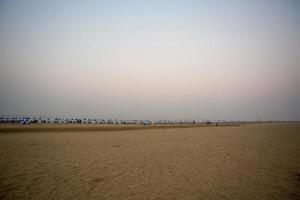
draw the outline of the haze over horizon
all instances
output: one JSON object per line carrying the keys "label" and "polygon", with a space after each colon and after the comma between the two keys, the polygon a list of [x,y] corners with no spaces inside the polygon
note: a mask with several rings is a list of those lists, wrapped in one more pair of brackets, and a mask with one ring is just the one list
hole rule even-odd
{"label": "haze over horizon", "polygon": [[242,120],[300,120],[300,1],[293,0],[245,1],[197,1],[191,0],[157,1],[109,0],[91,1],[40,1],[2,0],[0,7],[0,115],[21,115],[65,117],[93,117],[127,119],[161,119],[204,120],[209,119]]}

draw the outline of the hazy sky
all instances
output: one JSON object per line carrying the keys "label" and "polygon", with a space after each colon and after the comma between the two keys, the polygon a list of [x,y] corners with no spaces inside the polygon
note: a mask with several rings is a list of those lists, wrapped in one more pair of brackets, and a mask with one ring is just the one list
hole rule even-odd
{"label": "hazy sky", "polygon": [[230,1],[152,0],[128,1],[124,0],[90,1],[46,1],[0,0],[0,115],[23,115],[73,117],[92,117],[138,119],[228,119],[255,120],[259,118],[265,120],[300,120],[300,1],[296,0],[269,1],[265,0]]}

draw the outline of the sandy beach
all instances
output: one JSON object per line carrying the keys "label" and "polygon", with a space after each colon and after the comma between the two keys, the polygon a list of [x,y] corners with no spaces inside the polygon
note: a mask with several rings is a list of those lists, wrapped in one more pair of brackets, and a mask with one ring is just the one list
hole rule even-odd
{"label": "sandy beach", "polygon": [[[300,199],[300,124],[248,124],[250,125],[209,127],[198,126],[186,128],[172,127],[165,128],[159,127],[146,129],[142,127],[125,130],[119,127],[114,130],[97,130],[91,126],[83,126],[82,130],[72,130],[72,125],[68,126],[71,130],[50,128],[47,132],[43,129],[20,131],[13,131],[22,126],[10,127],[0,125],[0,199],[126,199],[255,199]],[[31,125],[32,129],[38,128]]]}

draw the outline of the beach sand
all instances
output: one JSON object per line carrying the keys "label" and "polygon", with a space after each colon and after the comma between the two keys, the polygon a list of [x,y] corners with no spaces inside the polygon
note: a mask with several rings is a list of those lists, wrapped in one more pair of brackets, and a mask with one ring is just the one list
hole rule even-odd
{"label": "beach sand", "polygon": [[[22,131],[6,130],[13,127],[1,125],[2,129],[0,136],[0,199],[120,199],[124,200],[131,199],[231,199],[300,199],[300,124],[251,124],[236,126],[201,127],[179,128],[175,127],[163,128],[140,128],[136,130],[98,130],[92,127],[90,132],[87,125],[80,129],[72,130],[73,125],[69,125],[70,129],[56,129],[49,125],[47,131],[30,126],[31,130]],[[15,127],[23,129],[20,125]]]}

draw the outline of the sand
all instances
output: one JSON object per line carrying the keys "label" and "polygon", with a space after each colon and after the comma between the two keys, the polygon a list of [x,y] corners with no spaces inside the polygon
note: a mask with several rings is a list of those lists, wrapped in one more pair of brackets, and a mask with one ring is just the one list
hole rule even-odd
{"label": "sand", "polygon": [[0,199],[129,199],[282,199],[300,199],[300,124],[254,124],[250,125],[223,127],[192,127],[188,128],[148,129],[113,131],[89,131],[85,129],[81,131],[9,131],[0,133]]}

